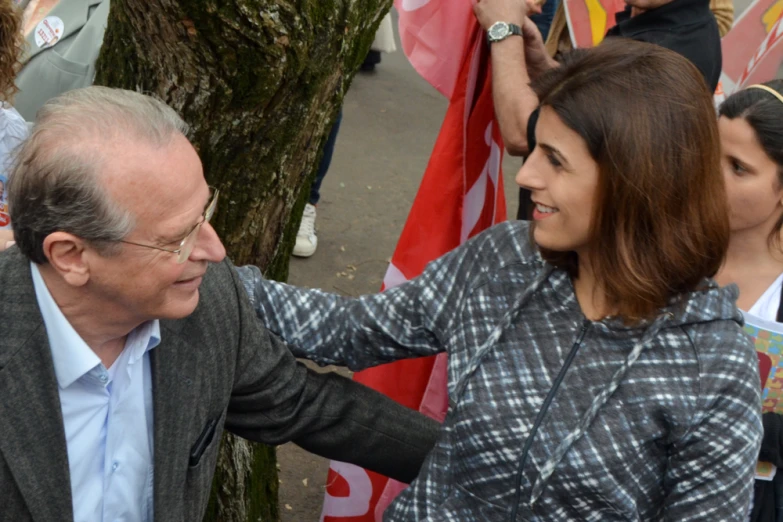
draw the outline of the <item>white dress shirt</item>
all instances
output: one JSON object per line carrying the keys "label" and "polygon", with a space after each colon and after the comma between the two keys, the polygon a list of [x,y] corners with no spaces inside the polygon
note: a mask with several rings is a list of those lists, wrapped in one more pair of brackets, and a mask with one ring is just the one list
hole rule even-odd
{"label": "white dress shirt", "polygon": [[66,438],[75,522],[153,522],[153,417],[151,377],[149,353],[160,341],[160,329],[158,320],[142,324],[128,335],[124,349],[110,368],[106,369],[98,357],[75,331],[54,301],[36,265],[31,263],[34,287],[49,339],[58,386]]}
{"label": "white dress shirt", "polygon": [[778,309],[781,303],[781,291],[783,288],[783,274],[781,274],[753,305],[748,312],[751,315],[773,322],[777,321]]}

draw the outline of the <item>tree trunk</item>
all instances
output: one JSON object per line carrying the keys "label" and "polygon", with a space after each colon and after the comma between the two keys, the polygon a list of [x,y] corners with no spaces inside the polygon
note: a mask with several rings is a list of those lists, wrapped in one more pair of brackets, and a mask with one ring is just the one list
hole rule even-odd
{"label": "tree trunk", "polygon": [[[235,264],[256,263],[272,278],[285,281],[296,232],[325,139],[352,78],[367,53],[380,20],[391,6],[392,0],[113,0],[103,47],[97,65],[96,84],[132,89],[155,95],[173,107],[192,126],[189,138],[200,154],[208,183],[221,188],[221,199],[213,222]],[[274,449],[226,436],[223,441],[206,520],[225,522],[278,520],[277,497],[278,486]]]}

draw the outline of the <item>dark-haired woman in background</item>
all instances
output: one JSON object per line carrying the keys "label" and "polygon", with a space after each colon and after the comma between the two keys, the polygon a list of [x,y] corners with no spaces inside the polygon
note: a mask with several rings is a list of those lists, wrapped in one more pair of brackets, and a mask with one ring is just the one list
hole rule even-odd
{"label": "dark-haired woman in background", "polygon": [[616,39],[571,56],[563,66],[542,76],[535,87],[542,109],[536,132],[538,144],[516,179],[533,193],[535,223],[511,222],[494,227],[429,265],[421,276],[380,294],[355,299],[264,281],[253,267],[239,268],[262,322],[300,349],[296,355],[358,369],[402,358],[448,352],[449,407],[438,443],[426,459],[419,477],[385,512],[385,521],[658,521],[746,520],[761,435],[758,363],[754,348],[742,332],[735,287],[721,289],[710,279],[721,266],[729,241],[726,194],[720,176],[720,145],[712,98],[699,71],[686,58],[654,45]]}
{"label": "dark-haired woman in background", "polygon": [[24,43],[21,32],[22,22],[22,14],[18,6],[11,0],[0,0],[0,253],[13,243],[13,232],[11,228],[10,215],[7,203],[7,187],[13,150],[28,137],[27,125],[22,117],[11,105],[14,97],[18,90],[15,83],[15,79],[21,65],[20,61]]}
{"label": "dark-haired woman in background", "polygon": [[[783,322],[783,249],[781,243],[783,220],[783,93],[783,81],[776,80],[762,85],[752,86],[729,97],[720,107],[719,127],[722,145],[722,163],[730,210],[731,239],[726,261],[715,279],[722,284],[736,283],[739,288],[738,307],[754,316],[770,321]],[[756,492],[751,521],[772,522],[783,520],[783,512],[776,510],[777,505],[783,505],[783,474],[779,469],[773,481],[756,480]],[[760,459],[783,467],[783,416],[768,412],[764,417],[765,432]]]}

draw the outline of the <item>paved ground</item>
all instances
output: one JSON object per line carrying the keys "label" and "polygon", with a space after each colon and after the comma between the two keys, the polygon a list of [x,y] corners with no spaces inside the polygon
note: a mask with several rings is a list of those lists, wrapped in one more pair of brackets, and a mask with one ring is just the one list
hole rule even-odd
{"label": "paved ground", "polygon": [[[358,74],[345,100],[343,120],[331,168],[323,184],[317,219],[319,246],[315,255],[308,259],[291,259],[290,283],[355,296],[378,291],[428,160],[447,107],[446,100],[417,75],[400,51],[384,58],[374,74]],[[281,522],[315,522],[319,520],[328,462],[305,452],[293,445],[279,447]],[[508,156],[504,163],[508,208],[515,213],[516,205],[513,177],[521,162]],[[736,0],[738,11],[747,5],[748,0]]]}

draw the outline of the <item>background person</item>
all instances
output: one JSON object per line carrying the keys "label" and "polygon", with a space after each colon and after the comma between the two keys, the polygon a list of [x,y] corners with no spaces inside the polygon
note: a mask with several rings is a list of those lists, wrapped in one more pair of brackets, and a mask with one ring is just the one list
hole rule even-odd
{"label": "background person", "polygon": [[[722,165],[729,203],[731,232],[731,239],[725,262],[715,279],[722,285],[735,284],[739,287],[738,307],[754,316],[770,321],[783,322],[783,250],[781,242],[783,223],[783,93],[783,80],[774,80],[763,85],[747,88],[732,95],[721,105],[719,123],[722,146]],[[773,522],[781,519],[783,502],[783,476],[779,469],[772,481],[756,480],[751,522]],[[767,412],[764,416],[764,432],[760,460],[773,463],[779,468],[783,467],[783,442],[780,437],[783,429],[783,416]]]}
{"label": "background person", "polygon": [[[29,21],[26,34],[26,51],[22,58],[23,67],[18,76],[17,83],[20,91],[16,99],[15,106],[27,121],[33,121],[38,109],[51,98],[70,90],[92,85],[95,75],[95,63],[101,48],[110,8],[110,0],[48,0],[40,2],[30,2],[26,9]],[[43,28],[47,31],[39,32]]]}
{"label": "background person", "polygon": [[[564,6],[561,4],[557,9],[554,15],[551,26],[551,35],[541,31],[543,37],[546,43],[547,50],[551,57],[556,58],[558,54],[572,50],[573,46],[568,29]],[[732,0],[710,0],[710,10],[715,17],[721,38],[727,34],[732,27],[734,18],[734,6]]]}
{"label": "background person", "polygon": [[7,185],[12,159],[12,153],[26,138],[28,134],[27,124],[21,116],[12,106],[13,99],[18,90],[15,84],[16,75],[21,65],[20,59],[23,48],[23,42],[21,34],[22,19],[21,10],[10,0],[0,0],[0,252],[14,243],[7,201]]}

